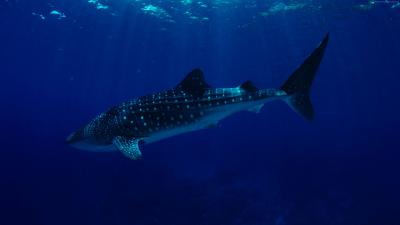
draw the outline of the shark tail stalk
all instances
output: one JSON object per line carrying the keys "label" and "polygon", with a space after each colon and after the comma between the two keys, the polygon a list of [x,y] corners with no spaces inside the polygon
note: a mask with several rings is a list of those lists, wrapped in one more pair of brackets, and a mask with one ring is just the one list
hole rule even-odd
{"label": "shark tail stalk", "polygon": [[317,48],[312,52],[299,68],[296,69],[288,79],[281,87],[280,89],[284,91],[289,96],[286,100],[290,107],[303,117],[308,120],[313,120],[314,116],[314,112],[312,104],[310,98],[310,92],[311,86],[317,71],[321,62],[326,48],[329,41],[329,32],[324,38]]}

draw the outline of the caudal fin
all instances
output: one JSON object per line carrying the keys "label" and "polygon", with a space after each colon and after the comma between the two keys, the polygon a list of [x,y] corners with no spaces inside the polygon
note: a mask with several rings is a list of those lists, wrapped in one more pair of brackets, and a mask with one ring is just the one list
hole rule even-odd
{"label": "caudal fin", "polygon": [[298,113],[308,120],[312,120],[314,117],[314,111],[309,97],[310,93],[310,89],[313,81],[322,59],[329,40],[329,32],[319,45],[303,63],[299,68],[297,68],[284,84],[281,86],[281,90],[285,91],[289,96],[287,103]]}

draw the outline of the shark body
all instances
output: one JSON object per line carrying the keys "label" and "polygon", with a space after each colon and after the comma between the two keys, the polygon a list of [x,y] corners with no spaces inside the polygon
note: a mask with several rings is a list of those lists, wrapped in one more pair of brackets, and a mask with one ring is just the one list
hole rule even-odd
{"label": "shark body", "polygon": [[140,159],[142,154],[139,148],[139,142],[150,143],[183,133],[216,126],[219,121],[236,112],[246,110],[258,112],[266,102],[274,100],[284,100],[297,112],[305,118],[309,120],[313,119],[314,113],[309,96],[310,88],[322,58],[330,36],[326,35],[322,42],[304,62],[279,89],[258,89],[251,81],[247,81],[237,87],[231,88],[213,88],[205,81],[203,73],[200,69],[195,69],[191,72],[173,89],[140,97],[113,107],[95,118],[85,126],[70,135],[67,139],[67,143],[76,148],[97,151],[111,151],[118,150],[131,159]]}

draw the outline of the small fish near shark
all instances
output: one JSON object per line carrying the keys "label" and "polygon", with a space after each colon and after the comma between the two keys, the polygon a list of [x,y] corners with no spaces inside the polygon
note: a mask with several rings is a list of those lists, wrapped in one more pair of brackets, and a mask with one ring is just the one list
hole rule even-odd
{"label": "small fish near shark", "polygon": [[327,34],[319,45],[295,71],[279,89],[259,89],[251,81],[247,81],[237,87],[231,88],[212,88],[204,79],[203,72],[199,69],[194,69],[174,88],[134,99],[113,107],[96,117],[85,126],[70,135],[66,141],[69,145],[79,149],[97,151],[120,151],[127,157],[134,160],[141,158],[142,154],[139,147],[139,142],[150,143],[183,133],[215,126],[218,122],[236,112],[246,110],[257,112],[262,108],[265,103],[274,100],[284,100],[295,111],[307,120],[313,120],[314,113],[310,98],[310,89],[313,81],[322,59],[329,40],[329,34]]}

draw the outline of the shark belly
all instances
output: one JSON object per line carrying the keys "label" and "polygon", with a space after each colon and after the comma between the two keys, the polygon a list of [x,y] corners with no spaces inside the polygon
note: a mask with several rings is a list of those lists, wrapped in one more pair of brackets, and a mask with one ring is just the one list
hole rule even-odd
{"label": "shark belly", "polygon": [[254,111],[253,108],[256,107],[261,107],[267,100],[258,101],[249,103],[241,103],[224,106],[213,108],[206,110],[203,116],[195,120],[190,123],[164,130],[152,133],[147,137],[142,139],[147,143],[151,143],[174,136],[185,133],[199,130],[214,127],[222,120],[227,117],[237,112],[242,111]]}

